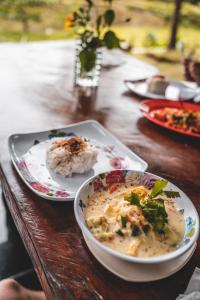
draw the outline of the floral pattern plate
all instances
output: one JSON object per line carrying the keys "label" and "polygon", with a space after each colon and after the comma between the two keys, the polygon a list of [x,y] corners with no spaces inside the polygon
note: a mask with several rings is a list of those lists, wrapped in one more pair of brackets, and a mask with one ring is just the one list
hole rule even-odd
{"label": "floral pattern plate", "polygon": [[[55,129],[50,131],[22,134],[14,134],[9,137],[9,148],[12,161],[17,171],[22,179],[33,192],[46,199],[56,201],[66,201],[73,200],[78,189],[82,183],[90,177],[106,171],[117,169],[132,169],[140,171],[145,171],[147,167],[147,163],[140,158],[124,145],[101,125],[97,122],[92,120],[82,122],[59,129]],[[93,144],[97,147],[98,153],[97,162],[91,170],[83,174],[74,174],[70,177],[64,177],[56,173],[49,168],[46,162],[46,151],[52,140],[61,137],[71,137],[73,136],[84,136]]]}

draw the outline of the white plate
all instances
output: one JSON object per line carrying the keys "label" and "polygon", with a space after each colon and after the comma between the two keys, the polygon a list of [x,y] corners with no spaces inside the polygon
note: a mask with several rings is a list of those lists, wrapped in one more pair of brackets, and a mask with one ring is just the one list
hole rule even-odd
{"label": "white plate", "polygon": [[183,101],[190,100],[196,95],[196,89],[192,88],[181,82],[173,80],[171,80],[169,85],[166,90],[165,95],[161,95],[150,93],[148,92],[147,83],[145,80],[137,81],[128,81],[128,80],[124,82],[130,91],[131,91],[135,94],[141,97],[152,99],[165,99],[174,101],[181,100]]}
{"label": "white plate", "polygon": [[[73,200],[78,189],[83,182],[92,176],[107,171],[115,169],[132,169],[142,171],[146,170],[147,166],[147,163],[135,154],[96,121],[89,120],[52,131],[50,131],[22,134],[15,134],[9,137],[9,147],[11,158],[16,169],[20,176],[30,189],[38,195],[46,199],[56,201]],[[51,140],[61,136],[83,136],[89,139],[98,149],[98,155],[97,162],[89,172],[82,174],[75,174],[70,177],[63,177],[50,170],[46,162],[46,150]]]}
{"label": "white plate", "polygon": [[171,261],[166,262],[158,264],[148,265],[135,263],[124,261],[113,256],[103,251],[98,247],[94,244],[89,241],[83,233],[83,235],[86,243],[88,247],[91,252],[95,257],[104,267],[117,276],[127,281],[132,282],[147,282],[159,280],[167,277],[175,273],[185,266],[192,256],[196,248],[196,243],[194,243],[192,247],[184,254],[180,257]]}

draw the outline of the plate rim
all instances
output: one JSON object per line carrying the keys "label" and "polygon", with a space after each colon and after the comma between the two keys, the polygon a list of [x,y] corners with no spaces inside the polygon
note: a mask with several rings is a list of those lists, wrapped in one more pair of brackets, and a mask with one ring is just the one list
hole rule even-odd
{"label": "plate rim", "polygon": [[[124,82],[126,86],[129,90],[130,91],[136,95],[143,98],[151,98],[153,100],[161,100],[159,99],[163,98],[163,100],[168,100],[173,102],[178,101],[168,97],[168,98],[163,95],[156,94],[152,93],[148,93],[144,94],[143,93],[139,93],[131,88],[129,85],[129,83],[134,84],[132,85],[138,84],[145,83],[149,77],[146,79],[132,81],[130,80],[124,80]],[[192,90],[192,88],[187,86],[184,82],[176,80],[169,80],[171,84],[172,83],[178,83],[184,86],[186,87],[184,88],[188,88]],[[185,101],[190,101],[194,98],[192,97],[187,97],[189,98],[182,100]]]}
{"label": "plate rim", "polygon": [[[148,280],[149,279],[143,280],[133,280],[127,277],[125,277],[107,265],[103,260],[104,259],[99,258],[99,255],[95,253],[94,255],[93,245],[85,235],[86,234],[82,233],[83,235],[84,240],[89,250],[98,262],[110,272],[116,276],[128,282],[138,282],[136,283],[143,282],[152,282],[161,280],[165,278],[167,278],[174,274],[183,268],[189,261],[192,257],[197,247],[197,242],[194,243],[189,250],[185,253],[184,252],[183,256],[185,255],[186,257],[187,252],[189,252],[190,250],[190,253],[182,264],[178,266],[178,268],[166,274],[167,275],[160,276],[154,279]],[[111,254],[111,258],[113,258]],[[134,268],[133,266],[133,270],[134,272]],[[108,253],[105,254],[109,255]],[[180,256],[178,259],[181,258]]]}
{"label": "plate rim", "polygon": [[77,192],[79,188],[71,195],[71,194],[67,197],[58,198],[54,196],[50,196],[46,194],[40,192],[32,188],[32,187],[29,183],[24,177],[17,165],[17,156],[13,148],[14,140],[16,136],[21,136],[19,137],[28,136],[34,134],[40,134],[47,133],[53,129],[62,130],[69,128],[86,124],[95,124],[99,129],[104,131],[105,132],[107,136],[112,138],[115,144],[117,143],[120,147],[131,155],[135,156],[135,157],[141,165],[144,170],[142,171],[146,171],[148,167],[148,163],[142,158],[140,157],[128,147],[124,144],[108,130],[102,125],[97,121],[92,119],[87,119],[89,120],[86,120],[75,123],[70,124],[55,128],[42,131],[37,131],[22,133],[17,133],[11,134],[8,138],[8,147],[11,160],[17,172],[22,180],[33,193],[42,198],[50,201],[59,202],[65,202],[74,201]]}

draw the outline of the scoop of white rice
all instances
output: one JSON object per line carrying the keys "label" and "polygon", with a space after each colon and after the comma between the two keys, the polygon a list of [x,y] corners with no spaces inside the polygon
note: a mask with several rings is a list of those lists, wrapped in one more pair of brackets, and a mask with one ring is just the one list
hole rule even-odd
{"label": "scoop of white rice", "polygon": [[83,173],[89,171],[93,167],[97,160],[97,150],[95,146],[90,144],[84,137],[73,137],[71,138],[58,138],[52,141],[51,145],[47,150],[47,162],[50,168],[54,170],[55,172],[60,174],[64,176],[70,176],[74,173]]}

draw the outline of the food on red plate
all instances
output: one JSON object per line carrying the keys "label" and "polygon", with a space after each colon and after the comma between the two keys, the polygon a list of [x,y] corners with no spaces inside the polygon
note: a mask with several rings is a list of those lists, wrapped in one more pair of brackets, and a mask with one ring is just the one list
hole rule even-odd
{"label": "food on red plate", "polygon": [[151,111],[150,116],[162,122],[171,127],[182,130],[186,132],[200,133],[200,111],[194,111],[187,109],[165,107],[165,108],[158,109]]}
{"label": "food on red plate", "polygon": [[155,94],[162,95],[164,95],[167,87],[168,87],[169,83],[165,76],[160,75],[156,75],[154,76],[153,76],[147,80],[147,86],[148,92]]}

